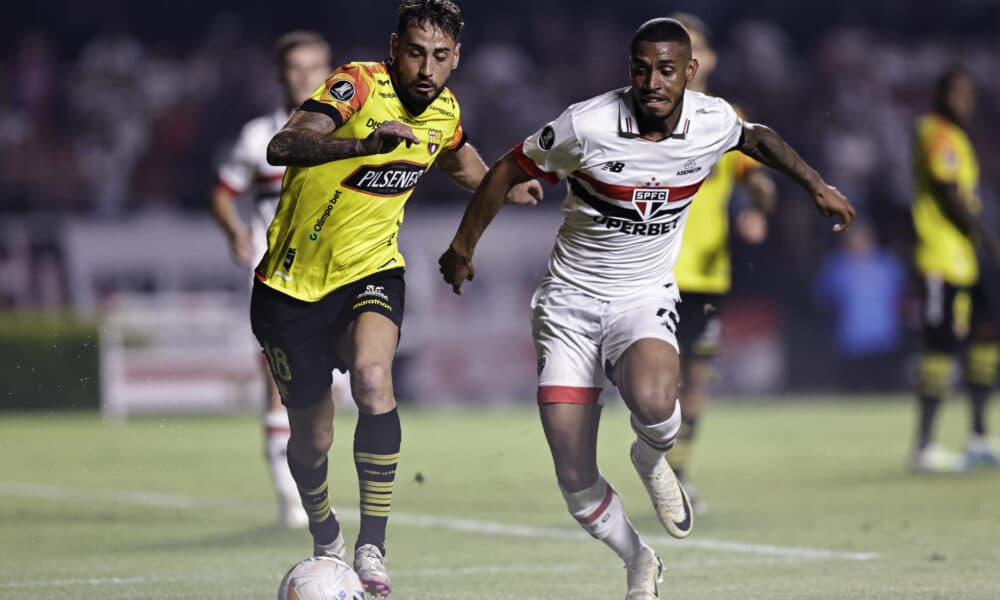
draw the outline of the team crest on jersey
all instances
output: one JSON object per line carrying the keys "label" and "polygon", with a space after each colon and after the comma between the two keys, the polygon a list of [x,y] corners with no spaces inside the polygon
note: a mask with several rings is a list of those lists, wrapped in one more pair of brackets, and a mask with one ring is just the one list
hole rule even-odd
{"label": "team crest on jersey", "polygon": [[632,201],[633,205],[643,221],[647,220],[658,212],[663,205],[668,202],[669,196],[669,189],[665,188],[636,188],[633,190]]}
{"label": "team crest on jersey", "polygon": [[538,140],[538,145],[542,150],[547,151],[551,149],[554,145],[555,139],[555,133],[552,126],[546,126],[539,135]]}
{"label": "team crest on jersey", "polygon": [[355,96],[355,87],[352,82],[345,80],[339,80],[332,84],[329,89],[330,96],[335,100],[341,102],[349,102]]}
{"label": "team crest on jersey", "polygon": [[428,134],[429,140],[427,145],[429,154],[434,154],[439,149],[441,141],[443,137],[443,133],[439,130],[433,129],[429,129]]}

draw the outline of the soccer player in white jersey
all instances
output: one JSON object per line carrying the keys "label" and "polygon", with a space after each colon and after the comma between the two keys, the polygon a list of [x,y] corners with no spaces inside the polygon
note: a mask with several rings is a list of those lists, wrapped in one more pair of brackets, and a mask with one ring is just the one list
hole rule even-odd
{"label": "soccer player in white jersey", "polygon": [[638,534],[625,515],[621,498],[597,468],[596,453],[600,391],[609,382],[617,386],[629,410],[636,435],[630,457],[652,500],[658,519],[670,534],[681,539],[690,533],[693,519],[690,503],[663,454],[673,445],[682,420],[677,396],[679,364],[676,338],[678,290],[672,274],[688,209],[702,182],[725,152],[736,149],[790,176],[808,190],[821,214],[840,218],[833,231],[845,230],[855,218],[852,206],[773,131],[765,126],[743,122],[726,101],[685,89],[698,70],[687,30],[674,19],[654,19],[642,25],[633,36],[630,51],[631,85],[576,104],[504,156],[488,173],[466,210],[456,236],[440,260],[442,274],[457,294],[474,273],[472,258],[477,241],[502,205],[509,187],[534,177],[567,181],[567,195],[562,207],[564,220],[556,239],[548,271],[531,302],[533,334],[538,358],[538,399],[543,429],[553,457],[558,484],[570,511],[586,531],[612,548],[627,566],[627,600],[658,599],[663,562]]}
{"label": "soccer player in white jersey", "polygon": [[[308,31],[291,31],[280,37],[275,46],[276,59],[284,95],[284,105],[270,113],[253,119],[245,124],[236,142],[218,168],[217,182],[212,193],[212,210],[215,218],[228,237],[234,262],[249,269],[257,265],[267,247],[266,230],[274,216],[280,194],[284,166],[271,166],[266,160],[266,150],[270,139],[286,124],[290,112],[301,105],[331,72],[331,52],[328,44],[319,33]],[[305,528],[309,521],[301,503],[296,485],[289,472],[286,456],[289,433],[288,417],[263,357],[260,369],[268,392],[264,417],[265,451],[273,484],[278,497],[279,520],[287,527]],[[254,204],[249,225],[241,219],[236,203],[239,197],[250,197]],[[346,384],[335,380],[335,387]]]}

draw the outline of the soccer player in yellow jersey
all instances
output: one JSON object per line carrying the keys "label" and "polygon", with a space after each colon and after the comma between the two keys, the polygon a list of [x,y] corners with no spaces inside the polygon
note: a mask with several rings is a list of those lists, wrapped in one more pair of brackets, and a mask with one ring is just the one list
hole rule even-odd
{"label": "soccer player in yellow jersey", "polygon": [[[401,437],[390,372],[404,311],[404,260],[396,244],[405,202],[425,171],[435,162],[461,187],[474,191],[488,170],[463,133],[458,102],[444,85],[459,62],[459,36],[463,23],[459,7],[451,0],[402,0],[388,62],[355,62],[341,66],[302,105],[268,144],[268,162],[287,166],[277,212],[267,232],[268,248],[257,268],[251,308],[252,327],[266,355],[290,419],[289,465],[310,521],[315,554],[345,557],[345,542],[327,490],[327,457],[332,437],[331,369],[348,370],[359,414],[354,437],[354,460],[359,481],[361,522],[354,555],[354,566],[369,593],[386,596],[392,588],[385,564],[385,536]],[[538,182],[526,182],[506,195],[511,202],[533,204],[542,191]]]}
{"label": "soccer player in yellow jersey", "polygon": [[[302,104],[330,73],[330,47],[320,34],[310,31],[289,31],[277,40],[275,47],[279,78],[284,92],[284,104],[270,113],[253,119],[244,126],[238,139],[219,166],[217,180],[212,193],[212,214],[229,240],[233,261],[251,270],[266,250],[266,230],[274,215],[279,197],[284,168],[267,164],[266,147],[271,138],[284,124],[290,112]],[[265,361],[261,361],[261,370],[267,381],[267,396],[264,417],[265,455],[278,498],[279,518],[283,525],[293,528],[306,527],[308,519],[300,501],[296,485],[290,474],[286,456],[289,433],[288,417]],[[249,226],[240,216],[236,202],[243,197],[251,198],[254,204]]]}
{"label": "soccer player in yellow jersey", "polygon": [[[938,471],[961,470],[980,462],[1000,467],[1000,460],[988,441],[985,423],[986,404],[992,387],[996,385],[1000,348],[996,309],[991,310],[987,282],[981,281],[977,247],[981,245],[985,259],[1000,261],[1000,242],[978,217],[982,204],[977,192],[979,169],[975,152],[965,131],[971,122],[975,105],[974,82],[962,67],[952,67],[940,77],[935,87],[933,112],[923,116],[917,121],[914,150],[916,195],[911,208],[916,233],[915,262],[925,284],[924,332],[925,346],[919,373],[919,420],[917,441],[911,464],[917,471]],[[934,422],[941,400],[948,392],[954,358],[968,341],[965,377],[970,396],[972,429],[964,457],[956,457],[932,442]]]}
{"label": "soccer player in yellow jersey", "polygon": [[[739,211],[735,224],[739,236],[751,243],[761,243],[767,234],[767,214],[773,210],[775,199],[775,183],[756,161],[740,152],[729,152],[723,156],[699,191],[697,201],[692,204],[675,273],[681,296],[678,331],[682,371],[680,400],[683,418],[678,440],[670,453],[670,461],[677,476],[686,487],[696,512],[703,512],[706,506],[688,479],[688,469],[697,425],[703,411],[711,370],[711,362],[717,351],[721,329],[720,310],[722,302],[731,285],[729,248],[729,204],[735,185],[740,184],[749,194],[752,205]],[[693,57],[698,60],[699,68],[688,88],[706,94],[708,79],[716,66],[717,56],[712,46],[709,29],[699,17],[685,13],[677,13],[671,16],[682,23],[690,33]]]}

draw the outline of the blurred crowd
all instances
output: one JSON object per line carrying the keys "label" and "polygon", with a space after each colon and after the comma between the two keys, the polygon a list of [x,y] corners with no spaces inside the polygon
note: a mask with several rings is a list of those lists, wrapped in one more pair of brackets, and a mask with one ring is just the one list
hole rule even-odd
{"label": "blurred crowd", "polygon": [[[890,351],[904,345],[908,322],[907,281],[912,126],[917,115],[929,109],[932,80],[948,65],[959,60],[971,70],[980,88],[975,128],[969,133],[981,160],[986,218],[1000,228],[1000,85],[1000,36],[975,34],[927,38],[865,26],[838,25],[804,41],[771,19],[741,19],[714,33],[720,64],[709,85],[739,106],[751,120],[769,123],[856,204],[865,223],[857,237],[826,235],[829,224],[817,218],[804,193],[786,180],[780,180],[779,206],[769,241],[761,247],[738,247],[734,256],[735,298],[766,295],[780,307],[792,349],[812,350],[822,341],[850,355],[853,341],[836,326],[851,327],[844,300],[830,297],[865,289],[868,281],[888,282],[878,297],[899,325],[873,335],[888,335]],[[60,287],[58,242],[48,224],[72,216],[113,220],[148,211],[206,212],[217,160],[247,119],[274,109],[281,101],[270,45],[274,36],[239,16],[214,16],[194,43],[148,42],[124,27],[93,35],[67,48],[53,32],[24,30],[0,58],[0,225],[0,306],[69,303],[72,295]],[[599,15],[565,14],[542,5],[534,16],[490,14],[488,23],[471,23],[463,39],[462,62],[450,85],[462,104],[464,127],[489,164],[569,103],[626,83],[625,45],[638,22]],[[393,20],[309,24],[330,38],[336,62],[385,59]],[[414,194],[412,206],[463,205],[467,197],[441,177],[429,177]],[[836,259],[845,256],[871,257],[872,268],[838,285]],[[47,276],[39,282],[34,261],[44,261]],[[832,325],[824,334],[814,324],[826,315]],[[557,210],[557,202],[549,202],[539,210]],[[815,377],[804,365],[800,377]]]}

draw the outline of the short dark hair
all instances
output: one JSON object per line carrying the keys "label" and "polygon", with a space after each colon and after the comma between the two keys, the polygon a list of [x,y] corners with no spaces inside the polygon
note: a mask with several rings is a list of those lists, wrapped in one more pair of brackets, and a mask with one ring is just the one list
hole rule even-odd
{"label": "short dark hair", "polygon": [[691,44],[689,32],[680,21],[670,18],[654,18],[642,24],[633,35],[630,47],[631,55],[635,54],[638,43],[643,42],[677,42],[686,47],[690,50]]}
{"label": "short dark hair", "polygon": [[398,13],[397,35],[402,35],[409,26],[416,24],[430,23],[448,34],[457,42],[464,25],[460,8],[453,0],[401,0]]}
{"label": "short dark hair", "polygon": [[306,30],[294,30],[281,35],[276,42],[274,48],[274,54],[276,62],[281,67],[285,66],[287,56],[292,50],[301,46],[311,45],[319,47],[326,53],[328,60],[332,58],[330,46],[323,36],[317,32]]}
{"label": "short dark hair", "polygon": [[962,64],[955,63],[949,66],[935,81],[933,93],[933,108],[939,112],[946,113],[950,112],[950,108],[947,104],[947,98],[952,86],[956,80],[963,78],[971,79],[971,72]]}

